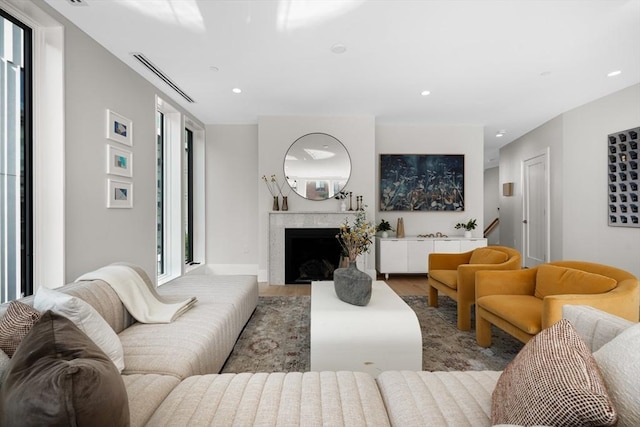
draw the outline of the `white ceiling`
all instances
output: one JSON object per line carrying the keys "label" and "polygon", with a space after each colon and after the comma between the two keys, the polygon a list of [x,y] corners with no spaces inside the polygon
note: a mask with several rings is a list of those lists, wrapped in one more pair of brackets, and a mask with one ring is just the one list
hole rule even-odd
{"label": "white ceiling", "polygon": [[[556,116],[582,104],[640,82],[640,0],[562,0],[358,1],[281,0],[231,1],[195,0],[82,0],[84,6],[73,6],[69,0],[44,0],[156,86],[174,96],[172,90],[133,59],[130,53],[141,52],[196,102],[191,105],[176,95],[175,100],[205,124],[232,123],[256,123],[260,115],[375,115],[377,124],[469,124],[485,126],[485,167],[497,165],[498,148]],[[330,50],[334,44],[343,44],[347,51],[339,55]],[[614,69],[623,71],[618,77],[606,77]],[[498,130],[507,130],[503,138],[495,138]],[[423,90],[431,91],[430,96],[420,96]],[[232,93],[233,88],[243,89],[241,94]]]}

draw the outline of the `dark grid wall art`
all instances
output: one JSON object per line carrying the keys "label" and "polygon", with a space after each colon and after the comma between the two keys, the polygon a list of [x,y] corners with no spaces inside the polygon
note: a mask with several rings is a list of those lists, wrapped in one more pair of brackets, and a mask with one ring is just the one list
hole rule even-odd
{"label": "dark grid wall art", "polygon": [[607,135],[608,136],[608,225],[618,227],[640,227],[639,198],[640,193],[639,189],[638,168],[638,135],[640,127]]}
{"label": "dark grid wall art", "polygon": [[380,154],[380,166],[379,207],[381,211],[464,211],[464,155],[397,154]]}

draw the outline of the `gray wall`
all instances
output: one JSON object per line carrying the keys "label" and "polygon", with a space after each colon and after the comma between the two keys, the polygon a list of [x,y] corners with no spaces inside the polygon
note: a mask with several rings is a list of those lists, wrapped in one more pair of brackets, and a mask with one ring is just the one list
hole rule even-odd
{"label": "gray wall", "polygon": [[[398,217],[403,217],[406,235],[426,234],[440,232],[450,236],[463,234],[463,230],[457,230],[453,227],[459,222],[466,222],[471,218],[477,219],[478,228],[472,232],[474,237],[482,237],[484,220],[483,199],[483,130],[482,126],[410,125],[377,125],[376,130],[376,154],[465,154],[465,181],[464,186],[465,212],[377,212],[378,220],[382,218],[387,220],[395,227]],[[379,161],[376,156],[376,191],[379,191],[378,185]],[[376,193],[376,200],[380,196]]]}
{"label": "gray wall", "polygon": [[[283,161],[289,147],[299,137],[312,132],[320,132],[329,134],[341,141],[350,154],[352,167],[351,176],[345,190],[354,192],[354,209],[356,195],[362,195],[367,212],[367,218],[373,221],[375,217],[375,184],[372,179],[375,175],[375,119],[371,116],[335,117],[283,116],[264,116],[259,118],[258,135],[258,177],[276,174],[281,181],[284,175]],[[263,182],[257,179],[259,204],[255,219],[258,223],[259,259],[258,280],[266,280],[268,268],[269,213],[272,206],[272,198]],[[334,199],[316,201],[304,199],[292,192],[288,198],[290,211],[307,212],[337,212],[340,203]],[[374,269],[373,252],[366,259],[364,269]]]}
{"label": "gray wall", "polygon": [[258,170],[258,125],[209,125],[206,129],[207,140],[206,157],[207,180],[206,185],[206,209],[207,213],[206,226],[207,253],[206,258],[213,273],[230,274],[237,273],[256,274],[258,254],[258,222],[256,217],[258,210],[258,193],[260,182]]}
{"label": "gray wall", "polygon": [[[125,260],[139,264],[153,275],[155,265],[155,95],[172,100],[40,0],[33,1],[65,26],[65,185],[59,196],[65,199],[65,229],[66,278],[68,282],[87,271],[115,261]],[[207,263],[238,267],[238,271],[264,269],[267,255],[259,250],[264,246],[264,228],[260,221],[270,206],[260,175],[281,172],[280,160],[291,141],[302,133],[316,131],[344,134],[350,151],[358,158],[358,175],[353,190],[364,194],[378,221],[382,216],[374,206],[377,199],[375,182],[370,181],[377,173],[377,153],[396,153],[458,152],[466,154],[468,210],[461,214],[436,213],[404,215],[407,234],[439,231],[453,233],[453,223],[474,216],[483,225],[486,214],[483,208],[482,128],[460,126],[375,126],[375,118],[352,118],[262,119],[269,132],[261,134],[256,126],[207,126],[207,147],[213,150],[207,157]],[[515,182],[515,197],[499,197],[501,224],[500,243],[521,248],[522,195],[520,190],[522,162],[549,148],[551,167],[551,259],[574,258],[610,263],[640,275],[640,229],[606,227],[606,173],[605,140],[608,133],[640,125],[640,84],[561,115],[501,149],[498,186],[505,182]],[[134,121],[134,209],[106,209],[105,135],[105,109],[112,109]],[[308,201],[291,198],[292,210],[309,210]],[[327,201],[319,210],[337,209],[337,201]],[[387,217],[394,224],[397,214]]]}
{"label": "gray wall", "polygon": [[[368,219],[378,222],[383,218],[395,225],[399,216],[404,218],[406,235],[441,232],[451,235],[463,233],[453,228],[455,223],[474,217],[483,225],[483,145],[482,128],[478,126],[432,126],[398,125],[376,126],[372,117],[324,117],[282,116],[283,117],[261,117],[259,125],[207,125],[207,261],[210,271],[218,273],[232,273],[259,274],[260,279],[266,281],[268,225],[268,214],[271,209],[272,200],[261,179],[262,175],[276,174],[279,179],[283,178],[283,158],[291,143],[298,137],[310,132],[326,132],[339,138],[348,149],[352,159],[353,175],[348,184],[347,190],[364,196],[364,201],[368,206]],[[379,153],[406,153],[465,154],[465,181],[466,211],[461,213],[445,212],[398,213],[378,211],[377,176],[379,172],[378,157]],[[290,211],[339,211],[339,202],[333,199],[325,201],[308,201],[292,193],[289,197]],[[372,253],[367,260],[368,268],[373,268],[374,261]],[[481,237],[482,231],[479,227],[473,234]]]}
{"label": "gray wall", "polygon": [[613,265],[640,276],[640,229],[611,227],[607,226],[607,135],[616,131],[625,130],[640,125],[640,85],[635,85],[567,112],[553,119],[508,145],[500,149],[500,184],[511,181],[516,183],[514,197],[500,197],[501,242],[522,250],[521,220],[522,216],[521,170],[523,161],[534,156],[549,147],[550,154],[551,204],[551,260],[576,259]]}
{"label": "gray wall", "polygon": [[563,164],[564,182],[564,202],[562,226],[564,235],[563,252],[564,258],[581,259],[619,266],[640,277],[640,228],[608,227],[608,178],[607,163],[608,150],[607,134],[640,126],[640,85],[636,85],[570,111],[564,114],[564,160]]}
{"label": "gray wall", "polygon": [[500,238],[501,244],[517,248],[522,251],[522,230],[523,208],[522,185],[522,163],[549,150],[550,178],[550,260],[557,260],[562,258],[562,210],[563,206],[562,180],[563,176],[562,167],[563,148],[562,143],[562,116],[553,119],[515,141],[500,149],[499,172],[499,185],[508,182],[514,182],[514,195],[510,197],[500,197]]}
{"label": "gray wall", "polygon": [[[36,4],[65,26],[65,187],[61,194],[65,199],[65,226],[66,280],[71,281],[86,272],[112,262],[127,261],[140,265],[154,278],[156,270],[155,192],[156,184],[155,124],[156,94],[171,103],[171,98],[163,93],[40,0],[36,0]],[[106,209],[106,143],[133,151],[133,209]],[[111,109],[133,121],[133,147],[128,147],[106,139],[106,109]]]}
{"label": "gray wall", "polygon": [[[484,221],[483,230],[490,225],[495,218],[499,218],[499,199],[502,195],[502,187],[499,183],[499,167],[494,167],[484,171]],[[488,244],[493,245],[500,245],[500,225],[498,224],[488,236]]]}

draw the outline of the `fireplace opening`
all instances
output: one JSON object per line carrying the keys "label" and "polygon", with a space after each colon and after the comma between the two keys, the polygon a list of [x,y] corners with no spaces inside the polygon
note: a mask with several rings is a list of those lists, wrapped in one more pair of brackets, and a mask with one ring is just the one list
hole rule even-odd
{"label": "fireplace opening", "polygon": [[306,284],[316,281],[333,280],[333,271],[338,268],[341,252],[340,244],[335,237],[339,232],[339,228],[286,228],[285,233],[285,284]]}

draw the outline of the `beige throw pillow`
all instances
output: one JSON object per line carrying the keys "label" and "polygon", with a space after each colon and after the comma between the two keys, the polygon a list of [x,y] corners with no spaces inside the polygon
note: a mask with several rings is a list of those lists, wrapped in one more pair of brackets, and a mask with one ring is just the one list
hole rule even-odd
{"label": "beige throw pillow", "polygon": [[491,424],[545,425],[562,426],[595,425],[604,426],[614,425],[617,419],[616,412],[608,395],[603,379],[592,355],[569,321],[564,319],[542,331],[529,342],[506,368],[500,377],[492,396]]}

